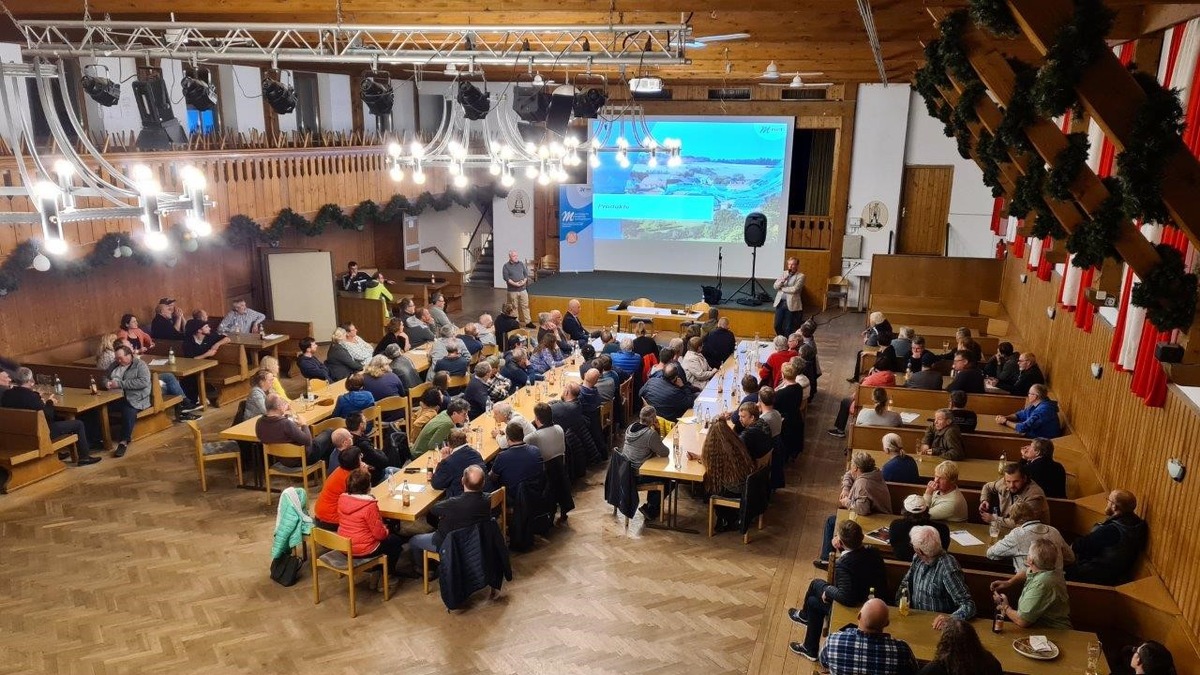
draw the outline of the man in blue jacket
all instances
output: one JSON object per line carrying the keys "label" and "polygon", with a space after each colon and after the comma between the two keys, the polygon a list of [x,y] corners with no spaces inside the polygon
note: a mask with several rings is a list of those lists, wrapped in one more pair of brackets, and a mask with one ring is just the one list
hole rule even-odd
{"label": "man in blue jacket", "polygon": [[430,484],[434,489],[443,490],[447,498],[454,497],[462,494],[464,490],[461,479],[467,467],[472,466],[484,467],[485,464],[479,452],[468,444],[466,431],[459,429],[453,429],[447,439],[450,450],[439,461],[430,480]]}
{"label": "man in blue jacket", "polygon": [[1047,387],[1043,384],[1032,385],[1027,396],[1027,406],[1013,414],[1008,416],[996,415],[996,422],[1002,426],[1011,426],[1024,437],[1053,439],[1062,435],[1062,429],[1059,420],[1059,410],[1057,402],[1049,399]]}
{"label": "man in blue jacket", "polygon": [[682,369],[678,363],[672,362],[662,369],[662,377],[649,379],[643,386],[641,390],[641,395],[646,404],[651,405],[657,410],[660,416],[673,422],[677,420],[681,415],[693,406],[696,394],[688,384],[683,376]]}

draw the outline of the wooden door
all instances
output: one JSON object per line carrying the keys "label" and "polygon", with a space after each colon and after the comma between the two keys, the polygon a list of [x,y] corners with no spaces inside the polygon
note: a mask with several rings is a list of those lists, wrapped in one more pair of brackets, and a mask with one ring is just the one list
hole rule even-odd
{"label": "wooden door", "polygon": [[906,166],[904,171],[898,229],[897,253],[906,254],[944,255],[946,251],[946,241],[953,175],[953,166]]}

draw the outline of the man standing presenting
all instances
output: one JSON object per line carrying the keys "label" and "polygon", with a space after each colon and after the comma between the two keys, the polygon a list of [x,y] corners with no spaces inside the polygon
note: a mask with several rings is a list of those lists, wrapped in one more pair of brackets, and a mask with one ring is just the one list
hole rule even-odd
{"label": "man standing presenting", "polygon": [[536,328],[531,319],[527,288],[530,277],[527,266],[520,259],[516,250],[508,250],[508,262],[502,267],[502,277],[505,281],[507,286],[507,300],[517,308],[519,322],[527,328]]}
{"label": "man standing presenting", "polygon": [[784,273],[774,282],[774,288],[778,291],[774,300],[775,313],[774,326],[776,335],[788,335],[795,331],[802,319],[802,300],[801,296],[805,275],[798,272],[798,259],[790,256],[786,261]]}

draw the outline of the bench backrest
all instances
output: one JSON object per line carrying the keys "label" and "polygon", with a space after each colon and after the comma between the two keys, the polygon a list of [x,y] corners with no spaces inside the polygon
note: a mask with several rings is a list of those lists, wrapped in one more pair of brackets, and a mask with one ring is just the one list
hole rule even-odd
{"label": "bench backrest", "polygon": [[299,351],[299,341],[306,337],[316,337],[313,333],[313,323],[300,321],[285,321],[268,319],[263,322],[263,330],[269,334],[280,334],[288,336],[289,340],[279,345],[279,353],[283,356],[294,357]]}
{"label": "bench backrest", "polygon": [[[1010,437],[976,434],[963,434],[964,451],[968,459],[979,459],[998,460],[1002,453],[1009,460],[1014,461],[1020,458],[1020,448],[1029,443],[1029,439],[1018,437]],[[884,427],[851,425],[849,430],[850,448],[867,450],[882,450],[882,438],[889,433],[895,433],[901,437],[906,451],[915,452],[924,436],[924,430],[912,427]]]}
{"label": "bench backrest", "polygon": [[[57,364],[42,364],[25,362],[24,365],[32,370],[35,375],[59,376],[64,386],[85,389],[89,387],[89,379],[93,378],[98,386],[103,387],[106,377],[106,373],[103,369]],[[151,407],[147,410],[158,411],[165,409],[160,381],[158,377],[151,377]]]}
{"label": "bench backrest", "polygon": [[[935,410],[949,406],[949,393],[944,391],[922,390],[896,386],[898,387],[884,387],[888,392],[890,399],[896,407],[929,410]],[[979,415],[1011,415],[1024,407],[1026,402],[1024,397],[990,394],[970,394],[968,400],[967,409],[975,412]],[[868,407],[872,405],[872,395],[874,387],[859,387],[856,395],[859,405]]]}
{"label": "bench backrest", "polygon": [[[1050,512],[1050,524],[1054,526],[1069,540],[1090,531],[1093,525],[1104,520],[1103,514],[1097,514],[1069,499],[1047,499]],[[905,497],[914,494],[923,495],[926,486],[891,482],[887,482],[893,513],[901,514]],[[959,488],[968,504],[968,521],[974,523],[982,523],[977,508],[981,498],[981,490]]]}
{"label": "bench backrest", "polygon": [[97,334],[52,347],[18,356],[17,360],[23,364],[28,361],[42,363],[71,363],[82,358],[91,358],[95,356],[100,340],[104,335]]}
{"label": "bench backrest", "polygon": [[0,408],[0,449],[9,450],[25,450],[49,448],[51,443],[49,428],[44,414],[40,411]]}

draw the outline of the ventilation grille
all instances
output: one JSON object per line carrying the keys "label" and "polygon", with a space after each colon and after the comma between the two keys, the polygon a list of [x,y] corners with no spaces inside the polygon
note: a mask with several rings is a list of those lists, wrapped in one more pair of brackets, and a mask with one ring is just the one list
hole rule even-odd
{"label": "ventilation grille", "polygon": [[827,100],[828,96],[828,89],[820,88],[812,89],[783,89],[781,93],[781,100],[790,100],[794,101],[801,100],[805,101],[810,100]]}
{"label": "ventilation grille", "polygon": [[708,89],[708,100],[721,100],[725,101],[732,100],[751,100],[751,88],[718,88],[716,89]]}

